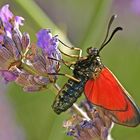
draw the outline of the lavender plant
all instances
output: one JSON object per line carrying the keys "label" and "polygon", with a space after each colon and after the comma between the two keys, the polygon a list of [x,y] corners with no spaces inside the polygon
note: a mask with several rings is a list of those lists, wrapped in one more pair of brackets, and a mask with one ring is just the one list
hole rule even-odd
{"label": "lavender plant", "polygon": [[57,36],[52,37],[51,31],[47,29],[41,29],[37,34],[37,42],[38,43],[34,44],[30,42],[30,37],[28,33],[24,33],[22,34],[19,29],[19,25],[23,25],[23,18],[18,16],[13,15],[13,14],[9,9],[9,5],[4,5],[0,11],[0,39],[1,37],[0,44],[0,69],[1,75],[6,83],[9,82],[13,81],[22,86],[23,86],[23,90],[27,91],[28,92],[38,91],[46,88],[49,83],[54,83],[58,77],[54,75],[50,75],[47,73],[57,73],[60,69],[60,65],[59,61],[56,61],[48,58],[48,57],[52,57],[56,59],[56,60],[60,60],[61,59],[61,55],[57,47],[58,45],[58,40]]}
{"label": "lavender plant", "polygon": [[[52,36],[50,29],[42,29],[36,34],[37,38],[37,44],[31,42],[29,34],[25,32],[23,34],[19,29],[20,26],[23,26],[23,20],[25,19],[19,16],[15,16],[9,9],[9,5],[4,5],[0,11],[0,72],[3,79],[5,83],[11,82],[15,82],[22,87],[25,92],[32,92],[39,91],[43,90],[47,88],[48,84],[55,84],[58,90],[60,90],[58,85],[56,83],[57,77],[58,79],[57,73],[58,74],[60,70],[62,57],[60,52],[58,48],[59,42],[58,36]],[[103,110],[100,109],[96,110],[89,102],[85,101],[86,102],[82,102],[80,107],[75,104],[73,106],[71,109],[72,116],[69,120],[65,121],[63,126],[66,127],[67,135],[72,136],[77,140],[96,140],[98,139],[103,140],[107,140],[110,133],[110,130],[112,126],[112,122],[110,118],[105,114]]]}
{"label": "lavender plant", "polygon": [[72,115],[71,118],[66,121],[64,121],[63,128],[64,126],[67,130],[67,135],[69,136],[73,136],[75,140],[110,140],[111,138],[110,132],[113,126],[113,124],[111,120],[108,116],[103,110],[99,109],[98,110],[91,104],[86,100],[84,101],[82,101],[80,107],[81,108],[86,112],[89,118],[90,119],[87,119],[81,116],[81,114],[76,113],[72,108],[71,111]]}

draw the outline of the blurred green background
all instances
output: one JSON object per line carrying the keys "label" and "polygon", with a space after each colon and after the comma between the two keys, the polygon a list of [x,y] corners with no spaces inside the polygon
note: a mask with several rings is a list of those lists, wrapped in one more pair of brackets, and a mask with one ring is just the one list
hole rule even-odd
{"label": "blurred green background", "polygon": [[[101,56],[103,62],[118,78],[124,86],[130,93],[133,97],[138,105],[140,106],[140,23],[140,5],[140,1],[136,0],[107,0],[38,0],[23,0],[25,1],[17,0],[0,0],[0,8],[5,4],[10,4],[10,8],[15,15],[19,15],[25,18],[24,26],[20,29],[24,32],[28,32],[31,36],[32,42],[36,41],[35,33],[41,28],[50,28],[54,34],[58,34],[61,40],[70,44],[70,42],[75,46],[82,48],[84,50],[83,54],[86,55],[86,49],[91,46],[99,47],[101,43],[104,38],[108,22],[112,14],[117,14],[118,16],[114,23],[114,27],[118,26],[122,26],[124,28],[123,32],[119,32],[113,39],[106,48],[102,51]],[[5,95],[9,102],[11,107],[14,112],[13,118],[23,132],[18,136],[17,140],[57,140],[71,140],[72,138],[65,135],[65,130],[62,126],[63,121],[68,118],[68,114],[64,113],[58,116],[52,111],[51,106],[55,96],[54,92],[57,92],[51,87],[46,91],[32,94],[23,92],[22,88],[12,83],[7,87]],[[124,127],[116,124],[112,131],[112,137],[116,140],[140,140],[140,125],[136,128],[132,128]],[[66,78],[61,78],[58,82],[65,83]],[[0,109],[0,118],[3,119],[1,113],[2,113]],[[2,131],[7,131],[4,127]],[[8,139],[1,139],[4,140],[11,140],[10,138]],[[0,127],[0,132],[2,129]]]}

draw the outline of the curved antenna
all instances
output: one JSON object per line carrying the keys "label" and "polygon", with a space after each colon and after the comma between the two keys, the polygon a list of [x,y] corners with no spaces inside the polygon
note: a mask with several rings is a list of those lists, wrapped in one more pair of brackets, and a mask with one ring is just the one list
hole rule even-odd
{"label": "curved antenna", "polygon": [[106,35],[104,40],[101,45],[101,48],[103,46],[107,39],[109,34],[109,31],[113,22],[116,17],[117,19],[117,15],[113,15],[110,19],[109,23],[108,24]]}
{"label": "curved antenna", "polygon": [[107,45],[111,40],[115,34],[116,32],[121,31],[124,29],[121,27],[116,27],[113,31],[109,39],[107,40],[109,41],[107,41],[100,47],[99,52],[103,49],[103,47]]}
{"label": "curved antenna", "polygon": [[100,50],[99,48],[99,53],[104,47],[104,46],[108,44],[116,32],[123,29],[122,27],[118,27],[114,29],[109,39],[108,38],[108,42],[107,40],[111,26],[115,18],[117,18],[117,15],[113,15],[110,20],[108,26],[106,35],[104,40],[102,44],[101,45]]}

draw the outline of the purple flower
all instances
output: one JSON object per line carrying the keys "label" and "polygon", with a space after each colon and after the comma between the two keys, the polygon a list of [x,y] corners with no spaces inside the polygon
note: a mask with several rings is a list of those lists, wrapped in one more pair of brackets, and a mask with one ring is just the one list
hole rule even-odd
{"label": "purple flower", "polygon": [[55,59],[57,56],[58,60],[61,59],[61,56],[59,51],[57,47],[59,42],[58,37],[57,39],[57,35],[53,37],[52,36],[51,31],[48,29],[41,29],[37,34],[37,38],[38,38],[37,42],[37,46],[41,48],[42,48],[42,49],[49,57],[53,57],[55,54]]}
{"label": "purple flower", "polygon": [[[42,90],[46,89],[48,84],[53,83],[57,80],[57,75],[54,73],[58,73],[60,69],[60,64],[59,60],[61,59],[61,55],[57,47],[59,42],[57,36],[53,37],[49,29],[41,29],[37,34],[38,41],[37,44],[39,47],[38,49],[35,44],[31,43],[30,42],[30,37],[28,33],[24,33],[22,34],[19,29],[19,25],[23,25],[22,20],[23,22],[23,18],[18,16],[13,15],[13,14],[9,9],[9,5],[7,4],[0,9],[0,73],[6,83],[13,81],[22,86],[24,91],[29,92],[33,92]],[[42,51],[40,53],[40,49],[41,47]]]}
{"label": "purple flower", "polygon": [[46,50],[47,46],[49,46],[50,41],[52,37],[51,31],[48,29],[41,29],[37,34],[38,41],[37,44],[39,47]]}
{"label": "purple flower", "polygon": [[16,74],[13,72],[11,72],[7,70],[1,70],[0,73],[3,78],[5,83],[12,82],[10,81],[15,81],[16,77],[17,79],[17,74]]}
{"label": "purple flower", "polygon": [[11,32],[11,31],[13,27],[18,29],[19,27],[19,25],[23,25],[23,22],[24,18],[18,16],[14,16],[13,14],[9,9],[9,5],[7,4],[3,6],[0,11],[0,17],[3,23],[3,25],[5,29],[8,36],[10,36]]}
{"label": "purple flower", "polygon": [[43,90],[43,89],[47,88],[47,85],[52,82],[50,81],[49,77],[44,77],[40,76],[32,75],[26,72],[21,72],[18,76],[15,81],[18,85],[22,86],[24,91],[29,93],[29,92],[31,93]]}
{"label": "purple flower", "polygon": [[88,101],[85,101],[81,103],[81,108],[85,110],[87,114],[90,119],[91,120],[86,120],[88,119],[84,118],[72,109],[71,108],[71,113],[73,113],[72,117],[68,120],[64,122],[63,127],[65,127],[67,130],[67,135],[70,136],[74,137],[74,140],[108,140],[109,135],[110,137],[110,132],[112,124],[112,122],[110,118],[106,115],[105,115],[103,110],[98,109],[97,111],[94,106],[89,103]]}

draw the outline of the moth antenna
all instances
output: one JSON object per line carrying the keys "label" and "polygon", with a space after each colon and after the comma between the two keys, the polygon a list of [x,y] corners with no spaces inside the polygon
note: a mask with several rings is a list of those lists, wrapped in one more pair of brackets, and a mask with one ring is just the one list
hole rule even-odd
{"label": "moth antenna", "polygon": [[115,18],[117,18],[117,15],[113,15],[110,19],[109,23],[108,24],[106,35],[104,40],[101,45],[102,48],[103,45],[106,41],[108,37],[111,26]]}
{"label": "moth antenna", "polygon": [[109,40],[105,42],[99,50],[99,53],[103,48],[103,47],[107,45],[111,40],[115,34],[116,32],[121,31],[124,29],[121,27],[116,27],[113,31],[109,39],[107,39]]}
{"label": "moth antenna", "polygon": [[110,20],[108,26],[106,35],[104,40],[103,43],[102,43],[100,48],[99,51],[100,52],[104,47],[105,46],[109,43],[116,32],[123,29],[122,27],[116,27],[113,31],[109,39],[107,40],[111,26],[115,18],[117,18],[117,15],[113,15]]}

